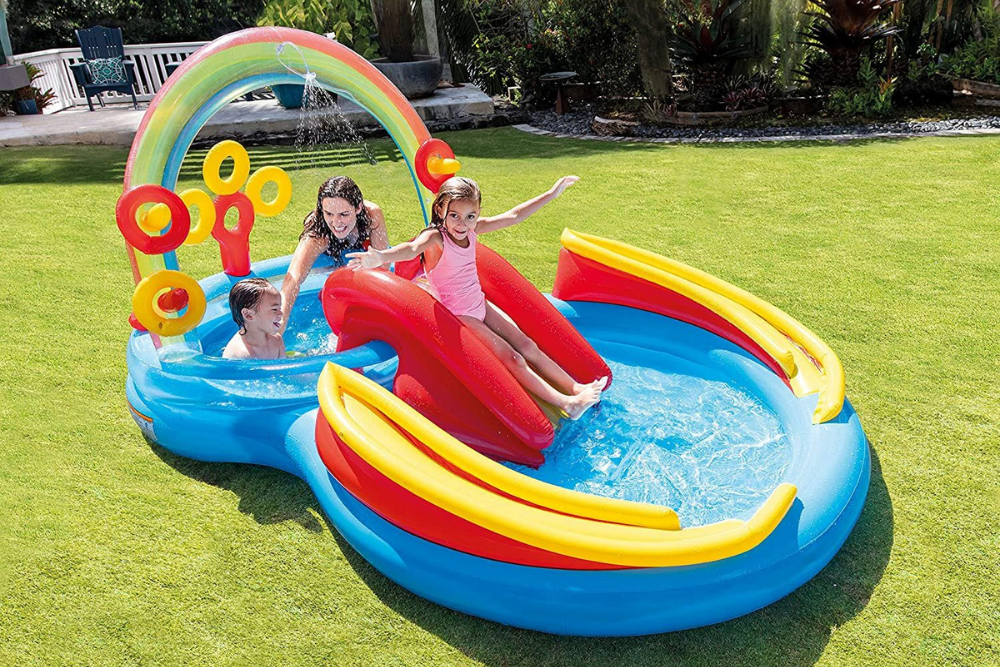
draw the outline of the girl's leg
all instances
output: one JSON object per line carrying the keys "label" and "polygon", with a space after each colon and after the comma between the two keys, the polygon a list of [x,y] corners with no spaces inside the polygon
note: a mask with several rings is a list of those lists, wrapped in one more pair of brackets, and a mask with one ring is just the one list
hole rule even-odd
{"label": "girl's leg", "polygon": [[513,323],[491,304],[487,303],[485,321],[486,326],[508,343],[523,356],[525,360],[556,388],[566,394],[577,394],[583,386],[575,382],[561,367],[539,348],[535,342],[525,334]]}
{"label": "girl's leg", "polygon": [[582,390],[571,395],[564,394],[556,390],[529,367],[524,357],[482,321],[469,316],[461,316],[460,319],[470,327],[491,349],[524,388],[541,399],[565,411],[573,419],[577,419],[586,409],[599,402],[601,389],[590,385],[584,386]]}

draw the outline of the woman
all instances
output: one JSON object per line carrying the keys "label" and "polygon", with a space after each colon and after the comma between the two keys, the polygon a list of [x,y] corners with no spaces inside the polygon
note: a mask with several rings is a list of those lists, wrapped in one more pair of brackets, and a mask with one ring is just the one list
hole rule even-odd
{"label": "woman", "polygon": [[346,265],[346,253],[365,251],[370,247],[380,250],[387,250],[389,246],[384,216],[380,208],[374,203],[365,201],[357,184],[350,177],[338,176],[329,179],[322,184],[318,192],[316,209],[305,218],[303,231],[282,286],[282,333],[287,326],[291,312],[302,284],[319,255],[325,253],[331,256],[337,265]]}

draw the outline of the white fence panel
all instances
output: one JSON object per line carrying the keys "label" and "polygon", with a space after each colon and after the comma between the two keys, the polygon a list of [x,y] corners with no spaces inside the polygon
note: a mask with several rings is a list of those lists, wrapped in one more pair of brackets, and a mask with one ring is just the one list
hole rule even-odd
{"label": "white fence panel", "polygon": [[[86,98],[82,88],[76,85],[71,65],[83,61],[82,52],[77,48],[63,48],[17,55],[13,58],[15,62],[29,62],[39,67],[44,74],[33,84],[43,90],[51,89],[57,97],[44,113],[50,113],[74,106],[86,104]],[[150,101],[167,79],[166,65],[170,63],[180,63],[207,42],[174,43],[125,45],[124,54],[135,63],[135,93],[138,101]],[[114,101],[130,100],[130,98],[116,93],[103,93],[102,95]]]}

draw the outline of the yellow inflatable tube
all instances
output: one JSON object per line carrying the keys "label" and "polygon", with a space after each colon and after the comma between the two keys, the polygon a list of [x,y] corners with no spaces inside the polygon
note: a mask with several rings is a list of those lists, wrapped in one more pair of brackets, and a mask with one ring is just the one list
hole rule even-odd
{"label": "yellow inflatable tube", "polygon": [[672,290],[695,301],[724,317],[742,330],[764,349],[781,367],[789,378],[796,376],[797,370],[792,344],[783,335],[748,308],[702,286],[644,262],[616,252],[605,245],[607,241],[598,237],[586,238],[567,229],[563,233],[561,240],[563,246],[575,254]]}
{"label": "yellow inflatable tube", "polygon": [[603,522],[526,505],[487,490],[449,471],[424,455],[405,438],[401,428],[438,452],[463,446],[380,386],[349,370],[328,364],[320,378],[318,392],[322,412],[343,442],[392,481],[445,510],[504,536],[556,553],[609,564],[643,567],[693,564],[723,559],[749,550],[761,542],[778,525],[793,502],[796,491],[795,486],[782,483],[749,522],[734,520],[692,529],[666,530]]}
{"label": "yellow inflatable tube", "polygon": [[[410,434],[453,466],[495,488],[527,502],[548,508],[561,513],[596,520],[668,530],[680,530],[679,518],[673,509],[661,506],[602,497],[570,490],[542,482],[512,470],[484,456],[452,437],[401,400],[379,402],[376,409],[389,421]],[[363,395],[373,398],[362,382],[365,378],[355,375],[342,378],[338,383],[356,395]]]}
{"label": "yellow inflatable tube", "polygon": [[[793,347],[792,351],[799,360],[795,366],[804,379],[801,386],[803,393],[819,392],[819,398],[813,419],[814,423],[822,423],[836,417],[842,408],[845,394],[845,380],[842,365],[833,350],[811,331],[779,308],[740,288],[691,266],[627,244],[566,229],[561,236],[562,245],[572,252],[644,279],[651,279],[632,270],[636,264],[675,276],[703,288],[753,312],[782,335],[786,336],[808,353],[822,369],[822,374],[816,373],[811,361]],[[743,323],[730,317],[728,309],[717,310],[713,311],[724,317],[756,340],[752,331],[744,328]]]}

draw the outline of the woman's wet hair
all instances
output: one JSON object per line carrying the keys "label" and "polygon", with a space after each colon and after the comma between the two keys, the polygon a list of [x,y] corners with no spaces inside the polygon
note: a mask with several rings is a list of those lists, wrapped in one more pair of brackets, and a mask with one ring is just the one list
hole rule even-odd
{"label": "woman's wet hair", "polygon": [[249,309],[253,310],[257,308],[266,291],[276,289],[268,281],[260,278],[252,278],[239,281],[232,287],[229,296],[229,304],[232,316],[239,328],[240,335],[246,333],[243,309]]}
{"label": "woman's wet hair", "polygon": [[329,198],[343,198],[356,210],[360,205],[360,211],[357,215],[358,244],[370,239],[371,221],[360,189],[350,177],[338,176],[326,180],[319,188],[315,210],[308,215],[304,221],[304,229],[299,239],[307,237],[328,240],[327,254],[339,258],[345,250],[355,246],[346,239],[338,239],[326,223],[323,208],[323,200]]}
{"label": "woman's wet hair", "polygon": [[451,202],[468,200],[475,201],[477,205],[481,205],[481,192],[476,182],[470,179],[462,177],[452,177],[443,183],[439,189],[432,206],[430,227],[442,229],[444,224],[444,217]]}

